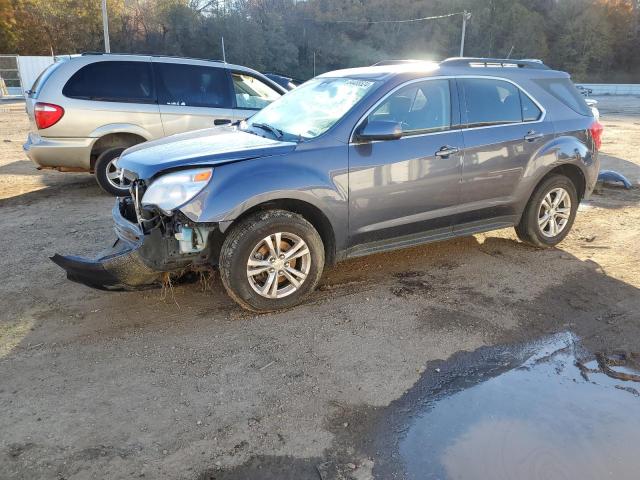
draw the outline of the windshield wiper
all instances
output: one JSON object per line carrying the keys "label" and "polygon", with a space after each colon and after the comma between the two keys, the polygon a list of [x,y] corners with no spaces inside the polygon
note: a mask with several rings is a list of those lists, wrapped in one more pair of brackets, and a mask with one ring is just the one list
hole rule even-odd
{"label": "windshield wiper", "polygon": [[280,130],[270,125],[263,123],[252,123],[251,126],[259,128],[263,130],[265,130],[273,134],[277,139],[281,139],[284,135],[284,133]]}

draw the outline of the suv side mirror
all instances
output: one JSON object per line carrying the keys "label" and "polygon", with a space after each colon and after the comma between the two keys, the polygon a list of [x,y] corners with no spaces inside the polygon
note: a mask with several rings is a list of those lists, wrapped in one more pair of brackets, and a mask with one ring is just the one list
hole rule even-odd
{"label": "suv side mirror", "polygon": [[398,122],[386,120],[374,120],[372,121],[368,121],[366,125],[362,128],[360,130],[357,135],[358,140],[368,141],[379,140],[393,140],[401,138],[403,133],[401,124]]}
{"label": "suv side mirror", "polygon": [[215,119],[214,122],[214,126],[229,125],[233,122],[232,121],[231,119]]}

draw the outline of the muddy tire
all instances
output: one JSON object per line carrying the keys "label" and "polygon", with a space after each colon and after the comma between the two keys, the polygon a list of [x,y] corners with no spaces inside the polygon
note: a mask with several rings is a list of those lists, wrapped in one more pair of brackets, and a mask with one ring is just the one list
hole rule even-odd
{"label": "muddy tire", "polygon": [[301,303],[315,288],[322,274],[325,261],[324,247],[321,237],[312,225],[300,215],[282,210],[265,210],[249,216],[231,228],[223,243],[220,254],[219,265],[222,283],[230,297],[245,309],[260,313],[289,308]]}
{"label": "muddy tire", "polygon": [[118,158],[125,149],[124,147],[116,147],[103,151],[95,162],[94,173],[98,185],[107,193],[114,196],[129,196],[129,185],[121,183],[118,172],[114,165],[114,161]]}
{"label": "muddy tire", "polygon": [[549,248],[558,244],[567,236],[574,222],[579,202],[575,186],[568,177],[561,175],[552,175],[544,180],[535,190],[526,206],[519,224],[515,226],[516,235],[524,242],[539,248]]}

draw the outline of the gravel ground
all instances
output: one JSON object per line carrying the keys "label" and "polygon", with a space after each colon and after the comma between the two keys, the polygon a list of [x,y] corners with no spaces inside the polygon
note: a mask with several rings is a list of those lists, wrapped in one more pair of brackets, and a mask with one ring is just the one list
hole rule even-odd
{"label": "gravel ground", "polygon": [[325,273],[321,286],[307,304],[282,313],[254,316],[241,310],[225,296],[217,277],[206,285],[180,285],[168,292],[103,293],[70,282],[47,257],[56,252],[92,254],[112,241],[110,210],[113,200],[103,195],[90,175],[36,171],[20,150],[29,126],[21,104],[0,104],[0,228],[4,253],[0,258],[0,383],[0,479],[66,478],[243,478],[235,468],[269,458],[287,458],[285,471],[314,472],[314,462],[338,456],[355,462],[351,478],[370,478],[375,462],[345,440],[358,435],[357,421],[338,423],[344,410],[353,407],[383,407],[404,394],[419,379],[425,363],[482,347],[535,339],[554,332],[570,330],[592,351],[619,349],[640,351],[640,98],[601,99],[605,129],[603,167],[622,171],[637,185],[632,191],[603,187],[581,209],[572,232],[559,248],[541,251],[522,245],[510,229],[345,262]]}

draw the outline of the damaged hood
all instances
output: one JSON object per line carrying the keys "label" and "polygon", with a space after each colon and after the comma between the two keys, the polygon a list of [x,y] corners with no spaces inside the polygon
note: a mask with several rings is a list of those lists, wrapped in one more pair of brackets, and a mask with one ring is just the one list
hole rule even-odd
{"label": "damaged hood", "polygon": [[215,128],[199,130],[171,136],[139,144],[126,150],[118,160],[118,167],[126,170],[126,176],[134,176],[141,179],[149,179],[162,171],[178,167],[199,166],[207,166],[248,159],[283,154],[291,151],[296,148],[296,143],[275,140],[238,130],[234,127],[215,127]]}

